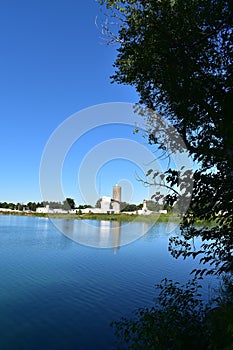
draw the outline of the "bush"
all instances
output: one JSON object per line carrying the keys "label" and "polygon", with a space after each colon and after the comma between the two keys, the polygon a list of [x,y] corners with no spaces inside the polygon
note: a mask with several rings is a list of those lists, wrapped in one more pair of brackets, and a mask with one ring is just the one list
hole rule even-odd
{"label": "bush", "polygon": [[159,350],[176,350],[197,349],[202,350],[233,349],[233,305],[223,305],[213,308],[213,302],[204,303],[199,292],[200,286],[195,278],[183,286],[166,279],[165,279],[157,287],[160,291],[156,305],[149,308],[138,309],[134,313],[134,318],[129,319],[123,318],[119,321],[111,323],[114,328],[117,341],[116,349],[143,349],[150,350],[154,349]]}

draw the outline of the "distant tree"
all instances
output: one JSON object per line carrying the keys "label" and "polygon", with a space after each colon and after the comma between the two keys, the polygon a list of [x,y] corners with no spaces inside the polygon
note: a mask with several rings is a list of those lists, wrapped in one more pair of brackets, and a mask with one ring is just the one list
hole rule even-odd
{"label": "distant tree", "polygon": [[42,206],[46,207],[48,204],[50,208],[53,209],[61,209],[63,205],[61,202],[51,201],[44,201]]}
{"label": "distant tree", "polygon": [[157,210],[161,209],[161,205],[160,205],[156,202],[152,200],[147,200],[147,201],[146,205],[148,210],[153,211],[159,211]]}
{"label": "distant tree", "polygon": [[8,203],[6,202],[2,202],[0,203],[1,207],[2,208],[7,209],[8,207]]}
{"label": "distant tree", "polygon": [[24,206],[23,205],[22,203],[17,203],[16,205],[16,209],[22,211]]}
{"label": "distant tree", "polygon": [[97,208],[101,208],[101,202],[102,198],[99,198],[96,203],[95,207]]}
{"label": "distant tree", "polygon": [[126,205],[122,211],[125,212],[130,212],[138,210],[138,206],[135,204],[130,204]]}
{"label": "distant tree", "polygon": [[42,202],[37,202],[36,204],[36,208],[41,207],[45,206],[44,205],[44,203]]}
{"label": "distant tree", "polygon": [[27,208],[31,211],[36,211],[37,205],[35,202],[28,202],[27,204]]}
{"label": "distant tree", "polygon": [[77,208],[77,209],[81,209],[92,208],[92,206],[87,204],[83,205],[79,205]]}
{"label": "distant tree", "polygon": [[11,202],[9,204],[8,202],[8,207],[10,210],[14,210],[15,208],[15,204]]}
{"label": "distant tree", "polygon": [[0,208],[3,208],[13,210],[15,209],[15,204],[11,202],[10,203],[4,202],[0,202]]}
{"label": "distant tree", "polygon": [[126,202],[121,202],[120,205],[120,211],[124,211],[124,208],[128,206],[130,204]]}
{"label": "distant tree", "polygon": [[65,210],[74,209],[75,207],[75,203],[74,199],[70,198],[66,198],[65,202],[64,200],[63,203],[63,207]]}

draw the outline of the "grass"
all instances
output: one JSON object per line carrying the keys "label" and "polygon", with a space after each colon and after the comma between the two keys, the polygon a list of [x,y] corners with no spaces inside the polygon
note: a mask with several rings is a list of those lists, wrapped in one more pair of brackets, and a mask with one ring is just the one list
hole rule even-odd
{"label": "grass", "polygon": [[[61,214],[57,213],[53,214],[38,213],[34,212],[28,212],[6,211],[0,211],[0,215],[6,215],[27,216],[44,217],[57,219],[70,220],[102,220],[124,222],[144,222],[148,223],[163,222],[175,222],[179,223],[182,219],[177,215],[163,214],[155,213],[148,215],[127,214],[123,213],[117,214],[108,214],[94,213],[80,214],[82,215],[74,214]],[[212,226],[217,224],[213,222],[209,222],[202,220],[196,220],[195,225],[200,226]]]}
{"label": "grass", "polygon": [[98,220],[106,220],[124,222],[130,222],[134,221],[139,222],[146,222],[150,223],[157,222],[167,222],[173,220],[173,221],[177,221],[180,219],[176,216],[172,216],[164,214],[160,214],[140,215],[134,214],[130,215],[121,213],[123,214],[84,214],[79,216],[78,215],[79,219]]}
{"label": "grass", "polygon": [[5,211],[0,213],[0,215],[6,215],[27,216],[44,217],[60,219],[73,220],[103,220],[123,222],[134,222],[132,221],[141,222],[146,222],[150,223],[157,222],[180,221],[180,218],[177,216],[166,214],[158,214],[142,215],[132,214],[134,215],[124,214],[96,214],[92,213],[77,215],[79,214],[49,214],[30,212],[23,212]]}

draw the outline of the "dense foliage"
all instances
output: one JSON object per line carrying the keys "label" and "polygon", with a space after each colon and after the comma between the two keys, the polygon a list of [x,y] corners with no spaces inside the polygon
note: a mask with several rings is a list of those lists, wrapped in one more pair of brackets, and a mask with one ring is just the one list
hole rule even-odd
{"label": "dense foliage", "polygon": [[[206,263],[205,268],[194,271],[201,278],[208,274],[232,274],[233,268],[233,108],[233,0],[100,0],[106,11],[106,20],[103,25],[103,32],[109,43],[118,43],[118,53],[114,64],[115,72],[112,78],[116,83],[133,85],[140,96],[139,104],[150,109],[141,113],[148,121],[148,142],[169,155],[177,151],[181,152],[186,148],[196,165],[192,174],[185,169],[181,171],[171,168],[160,174],[149,168],[148,174],[154,179],[154,185],[166,186],[172,190],[166,198],[169,205],[177,204],[182,214],[182,203],[179,203],[179,195],[183,188],[189,194],[191,187],[186,179],[193,177],[194,183],[189,209],[184,216],[181,226],[182,235],[171,239],[169,249],[174,257],[200,257],[202,263]],[[162,309],[155,308],[140,310],[133,320],[124,319],[116,324],[116,334],[127,342],[127,349],[184,349],[188,348],[213,349],[231,349],[233,345],[232,295],[226,306],[222,305],[218,312],[211,314],[192,293],[193,289],[189,286],[187,291],[184,287],[180,289],[175,284],[164,284],[159,302]],[[163,118],[167,118],[182,137],[183,144],[174,132],[161,132]],[[198,235],[203,243],[197,252],[193,241]],[[195,225],[197,219],[202,219],[211,224],[199,228]],[[159,189],[152,198],[156,200],[161,199]],[[191,321],[192,327],[188,328]],[[232,289],[232,279],[230,285]]]}
{"label": "dense foliage", "polygon": [[[224,0],[165,0],[161,1],[149,0],[128,0],[120,1],[106,0],[100,2],[106,6],[111,22],[118,22],[118,32],[114,34],[110,24],[104,28],[105,33],[118,43],[118,55],[114,64],[116,71],[112,81],[135,86],[140,96],[140,103],[161,116],[167,118],[182,136],[185,146],[199,168],[193,173],[194,185],[190,207],[182,226],[184,240],[174,239],[170,246],[174,256],[192,254],[192,247],[187,243],[195,235],[201,236],[204,242],[202,250],[206,252],[205,261],[214,260],[213,268],[214,272],[229,271],[232,267],[233,234],[232,230],[233,206],[232,184],[233,174],[233,89],[232,71],[233,67],[233,2]],[[148,140],[168,152],[184,147],[171,135],[161,134],[159,120],[148,114]],[[181,174],[173,169],[168,169],[166,176],[167,183],[173,188],[186,174]],[[196,218],[217,222],[217,227],[197,230],[193,224]],[[169,204],[177,201],[177,192],[173,192],[168,196]],[[169,147],[167,141],[170,136]]]}
{"label": "dense foliage", "polygon": [[35,211],[39,207],[44,207],[49,204],[50,209],[60,209],[67,210],[74,209],[75,207],[75,203],[74,199],[70,198],[66,198],[63,202],[52,201],[36,202],[31,202],[31,201],[26,204],[22,203],[15,203],[17,204],[10,202],[11,203],[5,202],[0,202],[0,208],[14,210],[18,210],[22,211],[24,210]]}
{"label": "dense foliage", "polygon": [[154,349],[159,350],[165,350],[169,349],[174,350],[185,350],[187,349],[194,350],[198,349],[203,350],[209,349],[210,350],[218,349],[225,350],[232,349],[233,339],[233,318],[232,316],[233,306],[228,304],[227,300],[233,297],[232,291],[225,290],[225,294],[222,293],[223,299],[221,304],[220,300],[216,301],[214,308],[212,303],[207,304],[202,301],[200,291],[200,286],[196,280],[191,281],[184,285],[165,279],[157,287],[159,290],[159,295],[154,306],[143,308],[136,311],[132,319],[123,318],[119,321],[113,323],[118,341],[116,345],[116,349],[127,349],[136,350],[141,349],[150,350]]}

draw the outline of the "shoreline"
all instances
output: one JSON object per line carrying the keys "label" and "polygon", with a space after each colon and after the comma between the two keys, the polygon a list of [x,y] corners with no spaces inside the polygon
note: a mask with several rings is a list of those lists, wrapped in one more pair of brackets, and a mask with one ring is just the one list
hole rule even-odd
{"label": "shoreline", "polygon": [[41,217],[68,220],[104,220],[108,221],[129,222],[135,221],[140,222],[146,222],[150,223],[155,222],[165,222],[172,221],[177,222],[181,221],[181,217],[177,215],[162,214],[156,213],[148,215],[126,214],[97,214],[93,213],[85,214],[77,215],[79,214],[50,214],[31,212],[7,211],[0,211],[0,215],[26,216]]}
{"label": "shoreline", "polygon": [[[147,215],[129,214],[119,213],[121,214],[110,214],[94,213],[80,214],[82,215],[76,214],[62,214],[56,213],[52,214],[31,212],[25,211],[26,212],[20,211],[15,211],[0,211],[0,216],[19,216],[38,217],[42,217],[50,219],[73,220],[90,220],[126,222],[133,222],[156,223],[161,223],[174,222],[179,224],[182,220],[181,216],[175,215],[155,213]],[[212,222],[201,220],[197,220],[195,224],[198,226],[207,226],[211,227],[217,223],[213,221]]]}

